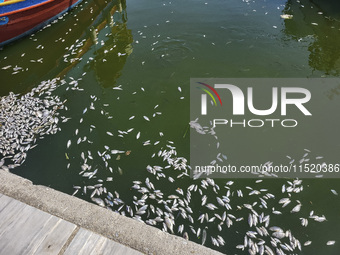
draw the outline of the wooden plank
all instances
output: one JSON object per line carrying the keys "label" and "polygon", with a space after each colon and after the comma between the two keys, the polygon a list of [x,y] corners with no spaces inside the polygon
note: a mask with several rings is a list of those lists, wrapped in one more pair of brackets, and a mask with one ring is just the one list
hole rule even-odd
{"label": "wooden plank", "polygon": [[18,201],[13,199],[6,196],[2,196],[1,201],[1,205],[4,204],[5,206],[1,208],[0,213],[0,235],[1,237],[1,233],[5,230],[5,226],[6,226],[11,222],[15,221],[17,218],[17,213],[22,211],[26,206],[26,205]]}
{"label": "wooden plank", "polygon": [[106,241],[104,245],[102,250],[102,254],[108,255],[113,254],[119,254],[136,255],[141,255],[143,254],[133,249],[120,244],[108,239],[106,239]]}
{"label": "wooden plank", "polygon": [[0,237],[0,254],[18,254],[23,252],[29,244],[32,237],[32,233],[38,232],[37,231],[38,222],[45,220],[43,215],[39,213],[34,213],[34,210],[32,208],[21,203],[19,201],[13,200],[9,205],[2,210],[0,217],[1,224]]}
{"label": "wooden plank", "polygon": [[[76,225],[49,214],[33,207],[27,205],[19,201],[1,194],[0,199],[0,254],[4,254],[19,255],[23,254],[27,255],[36,254],[57,255],[63,247],[76,228]],[[84,255],[109,255],[113,254],[136,255],[141,255],[142,253],[108,239],[102,236],[82,228],[80,229],[66,250],[64,254],[69,255],[77,254]]]}
{"label": "wooden plank", "polygon": [[0,195],[0,213],[10,202],[15,201],[15,200],[7,196],[3,195],[0,192],[1,197]]}
{"label": "wooden plank", "polygon": [[13,199],[0,213],[0,254],[32,254],[39,252],[38,254],[48,253],[49,254],[58,254],[64,244],[75,228],[75,225],[32,207],[24,204],[16,200]]}
{"label": "wooden plank", "polygon": [[60,218],[58,222],[54,227],[54,228],[49,231],[48,230],[48,226],[44,226],[45,230],[47,227],[47,231],[43,231],[39,232],[44,236],[39,237],[42,241],[39,246],[37,250],[36,249],[35,254],[43,255],[44,254],[48,255],[53,254],[58,254],[59,252],[67,241],[76,227],[76,225],[61,219]]}
{"label": "wooden plank", "polygon": [[70,255],[74,254],[83,255],[100,255],[98,254],[105,255],[117,254],[132,255],[142,255],[142,253],[113,241],[102,236],[82,228],[81,228],[77,234],[74,238],[69,247],[65,251],[64,255]]}
{"label": "wooden plank", "polygon": [[92,248],[91,246],[96,244],[100,237],[99,235],[93,237],[93,233],[82,228],[81,227],[77,234],[74,238],[65,252],[64,255],[69,255],[76,254],[80,255],[89,254],[87,249]]}

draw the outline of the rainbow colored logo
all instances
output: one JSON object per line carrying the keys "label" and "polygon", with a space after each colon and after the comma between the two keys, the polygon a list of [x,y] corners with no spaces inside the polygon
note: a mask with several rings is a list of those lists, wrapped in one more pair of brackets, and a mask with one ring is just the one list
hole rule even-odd
{"label": "rainbow colored logo", "polygon": [[[212,91],[217,97],[222,107],[222,102],[220,97],[216,90],[211,86],[207,84],[200,82],[196,82],[206,87]],[[214,97],[210,91],[206,89],[201,87],[197,87],[197,88],[202,90],[208,94],[212,99],[215,105],[216,107],[217,105],[216,101]]]}

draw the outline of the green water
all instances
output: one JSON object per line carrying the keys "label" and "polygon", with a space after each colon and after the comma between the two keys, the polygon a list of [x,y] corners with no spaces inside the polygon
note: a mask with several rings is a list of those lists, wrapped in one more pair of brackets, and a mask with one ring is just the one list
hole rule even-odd
{"label": "green water", "polygon": [[[106,2],[102,0],[83,2],[83,3],[51,25],[33,35],[6,46],[0,52],[0,96],[6,96],[11,91],[24,94],[45,80],[59,77],[67,82],[53,92],[65,101],[68,110],[60,113],[71,120],[59,124],[61,131],[38,141],[38,146],[30,151],[23,165],[11,171],[37,183],[71,194],[75,191],[73,185],[81,186],[96,185],[99,179],[104,180],[103,186],[112,193],[116,190],[127,205],[133,206],[133,196],[140,198],[141,194],[131,188],[134,181],[143,181],[147,178],[167,196],[175,193],[178,188],[186,190],[189,185],[201,183],[187,177],[175,178],[181,173],[170,168],[163,171],[167,175],[177,179],[172,183],[163,178],[158,179],[145,170],[148,165],[167,166],[161,158],[152,155],[168,145],[176,146],[177,156],[189,158],[189,80],[194,77],[275,78],[340,77],[340,8],[326,8],[312,1],[295,1],[263,0],[253,1],[231,0],[202,1],[198,0],[166,1],[135,0]],[[278,200],[287,196],[281,192],[281,187],[287,180],[268,179],[256,184],[254,180],[238,179],[232,187],[234,192],[233,209],[230,213],[245,219],[219,232],[215,223],[201,224],[196,219],[208,209],[201,207],[201,196],[197,193],[192,195],[191,207],[193,211],[194,224],[182,219],[176,221],[175,230],[181,223],[185,224],[190,240],[201,243],[201,237],[197,238],[190,230],[189,225],[202,229],[207,226],[207,246],[229,254],[248,254],[234,247],[242,243],[246,231],[250,229],[247,223],[248,212],[237,209],[237,205],[258,201],[256,196],[236,197],[236,189],[248,193],[246,186],[258,189],[265,188],[277,198],[268,201],[268,210],[263,211],[270,214],[273,206],[284,214],[271,216],[271,225],[277,225],[286,230],[290,229],[294,235],[302,244],[309,239],[313,243],[309,246],[303,247],[302,251],[295,250],[295,254],[339,254],[340,202],[338,197],[332,193],[331,188],[340,192],[340,180],[319,180],[309,179],[303,181],[303,192],[292,195],[292,201],[299,200],[303,206],[298,214],[289,213],[293,206],[281,209]],[[88,159],[88,164],[98,171],[95,178],[89,179],[79,175],[83,161],[80,154],[90,151],[94,159]],[[129,153],[114,154],[107,161],[113,172],[108,170],[102,158],[96,153],[105,151],[104,146],[109,146],[110,150],[120,150]],[[308,227],[302,227],[299,217],[307,218],[312,209],[318,216],[325,215],[328,220],[320,223],[309,219]],[[215,247],[209,237],[219,235],[224,237],[226,243],[225,247]],[[331,100],[339,100],[339,88],[335,88],[327,92]],[[84,194],[83,189],[75,195],[90,202],[91,190]],[[292,145],[292,154],[303,153],[303,148],[296,148]],[[292,14],[292,19],[281,19],[280,14]],[[210,199],[216,195],[211,188],[206,193]],[[214,180],[222,188],[227,180]],[[78,80],[77,89],[73,90],[72,80]],[[335,245],[326,246],[328,240],[336,240]],[[86,141],[77,144],[77,140],[86,136]],[[126,131],[133,130],[119,137],[119,131]],[[152,145],[142,145],[148,139]],[[107,177],[113,177],[113,181],[105,181]],[[278,152],[287,154],[278,147]],[[92,102],[95,109],[89,109]],[[67,149],[68,140],[72,145]]]}

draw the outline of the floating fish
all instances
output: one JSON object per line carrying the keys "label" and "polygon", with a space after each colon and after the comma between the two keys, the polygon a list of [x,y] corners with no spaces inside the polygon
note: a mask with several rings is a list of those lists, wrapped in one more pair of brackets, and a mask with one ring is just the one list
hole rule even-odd
{"label": "floating fish", "polygon": [[292,19],[293,17],[293,15],[285,14],[280,15],[281,18],[286,19]]}

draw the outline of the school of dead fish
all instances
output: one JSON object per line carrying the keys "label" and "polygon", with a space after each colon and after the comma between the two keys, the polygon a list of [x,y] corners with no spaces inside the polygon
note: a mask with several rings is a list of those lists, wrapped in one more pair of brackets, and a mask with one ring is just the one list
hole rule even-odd
{"label": "school of dead fish", "polygon": [[[75,192],[91,190],[91,197],[94,202],[101,206],[130,217],[136,220],[159,228],[167,232],[181,236],[186,239],[191,239],[204,245],[210,242],[213,246],[222,247],[230,244],[223,234],[229,229],[240,224],[248,224],[248,230],[244,234],[243,242],[235,247],[250,254],[295,254],[302,250],[304,246],[312,245],[312,240],[304,240],[303,243],[294,236],[290,229],[271,224],[271,219],[288,212],[299,215],[295,219],[303,227],[307,227],[308,221],[323,222],[327,220],[325,215],[317,215],[314,211],[310,211],[308,215],[299,214],[303,205],[297,198],[298,194],[303,191],[302,179],[288,180],[282,185],[282,194],[283,198],[279,199],[265,188],[261,187],[262,179],[255,179],[253,188],[246,185],[245,189],[233,188],[235,181],[227,181],[223,186],[219,185],[212,178],[194,179],[189,186],[182,187],[175,186],[176,182],[182,182],[189,177],[189,167],[185,158],[178,156],[174,143],[168,140],[163,149],[152,155],[162,159],[165,165],[148,165],[145,170],[150,174],[146,179],[133,181],[131,188],[135,193],[132,204],[128,204],[123,201],[117,191],[111,193],[101,184],[104,180],[98,180],[98,184],[91,186],[74,186]],[[97,172],[85,165],[80,173],[85,177],[94,178]],[[173,189],[173,193],[165,192],[160,188],[165,184],[157,185],[160,180],[167,182],[167,186],[178,187]],[[125,151],[107,149],[99,154],[113,156],[119,153],[123,155]],[[253,202],[240,204],[238,200],[243,198]],[[336,241],[330,240],[325,245],[334,245]],[[196,211],[193,208],[200,204],[200,209]],[[244,217],[245,213],[249,217]]]}
{"label": "school of dead fish", "polygon": [[[178,156],[174,143],[168,140],[152,142],[149,140],[140,142],[145,146],[150,145],[160,145],[162,149],[150,156],[162,159],[163,165],[147,165],[145,170],[149,176],[144,180],[135,180],[131,185],[131,189],[134,193],[132,203],[128,204],[122,199],[117,191],[110,190],[106,184],[114,181],[116,174],[123,175],[123,168],[114,166],[113,161],[129,155],[130,151],[121,150],[105,145],[102,150],[95,152],[89,150],[80,152],[81,163],[79,175],[95,183],[88,185],[75,185],[73,195],[80,193],[84,196],[89,196],[96,204],[150,225],[155,226],[167,232],[207,245],[221,247],[230,245],[224,233],[238,225],[247,224],[249,230],[244,233],[243,242],[236,245],[236,248],[251,254],[293,254],[312,244],[312,240],[303,240],[302,244],[289,229],[271,224],[271,219],[288,212],[297,215],[296,219],[302,227],[307,227],[309,221],[322,222],[327,220],[325,215],[317,215],[313,210],[307,215],[301,215],[300,211],[303,205],[296,197],[303,189],[302,179],[288,180],[282,185],[282,198],[276,197],[268,189],[261,187],[262,179],[256,179],[253,187],[247,186],[243,189],[234,188],[234,181],[227,181],[222,185],[207,177],[199,179],[197,175],[188,187],[185,181],[189,178],[190,169],[185,158]],[[60,110],[67,109],[60,98],[50,95],[56,87],[57,80],[43,83],[26,95],[20,97],[12,94],[1,98],[1,102],[8,102],[2,107],[1,124],[1,132],[8,135],[1,139],[2,148],[12,148],[7,150],[2,149],[3,161],[21,159],[7,166],[2,162],[2,168],[7,170],[23,163],[27,151],[36,145],[36,139],[48,134],[53,134],[60,130],[57,117]],[[79,136],[80,131],[75,129],[76,137],[67,141],[65,157],[69,159],[68,155],[72,149],[73,144],[88,143],[94,143],[85,136]],[[136,134],[136,141],[141,138],[141,132],[131,128],[127,130],[109,130],[105,133],[109,136],[119,135],[123,137],[132,134]],[[95,112],[97,100],[96,96],[91,96],[92,102],[83,111],[79,122],[83,123],[89,108]],[[197,122],[191,121],[191,128],[203,134],[207,134],[207,127],[201,127]],[[73,78],[68,89],[83,91]],[[161,191],[165,181],[168,186],[174,187],[172,193]],[[98,178],[99,171],[107,171],[111,175],[103,179]],[[103,160],[104,169],[94,164],[95,158]],[[24,128],[22,124],[23,120],[30,120],[35,123]],[[112,116],[100,107],[102,115],[108,118]],[[97,127],[93,124],[89,124],[90,133]],[[334,245],[336,241],[330,240],[325,245]],[[23,145],[26,150],[20,150],[23,140],[28,143]],[[150,118],[145,115],[141,117],[150,123]],[[20,129],[16,130],[13,126],[13,120]],[[301,158],[307,161],[308,152]],[[249,203],[238,203],[245,198]],[[197,205],[201,205],[198,210],[193,210]],[[337,195],[336,191],[332,189],[332,194]],[[32,107],[32,109],[26,111],[26,107]],[[164,134],[160,132],[159,136],[163,138]],[[66,122],[69,118],[61,117]]]}
{"label": "school of dead fish", "polygon": [[38,139],[43,139],[45,135],[54,134],[61,130],[58,126],[60,110],[64,109],[64,102],[57,96],[53,96],[52,93],[57,86],[58,79],[55,79],[43,82],[37,87],[32,89],[29,93],[22,95],[11,93],[7,96],[0,97],[0,152],[2,156],[0,163],[0,168],[7,171],[21,165],[25,160],[27,156],[27,152],[35,147]]}
{"label": "school of dead fish", "polygon": [[[144,171],[148,172],[148,177],[144,180],[136,180],[131,183],[132,197],[132,203],[126,203],[117,191],[112,190],[106,184],[114,182],[115,175],[123,175],[123,169],[115,164],[121,157],[127,157],[132,152],[115,148],[105,145],[102,150],[93,153],[90,149],[80,153],[81,162],[79,175],[86,179],[91,180],[92,184],[74,185],[74,194],[88,196],[96,204],[150,225],[155,226],[167,232],[207,245],[220,247],[231,245],[225,236],[230,231],[235,231],[236,225],[247,225],[248,229],[244,234],[242,243],[237,244],[236,248],[251,254],[291,254],[299,252],[305,246],[312,245],[312,240],[298,240],[290,230],[283,227],[271,224],[271,219],[287,213],[296,214],[296,221],[303,227],[307,227],[310,221],[323,222],[327,220],[326,215],[319,215],[312,211],[306,215],[301,213],[302,204],[297,197],[299,193],[303,191],[303,181],[298,179],[285,181],[282,187],[282,197],[276,197],[268,189],[261,187],[262,179],[255,179],[253,187],[235,188],[235,181],[227,181],[222,186],[209,177],[202,178],[194,177],[189,186],[187,181],[190,175],[190,169],[186,158],[178,156],[176,148],[173,142],[167,140],[151,142],[151,140],[141,141],[142,133],[132,128],[125,130],[108,130],[105,135],[113,137],[117,134],[121,136],[134,135],[136,140],[145,146],[152,145],[158,145],[161,149],[150,157],[162,159],[163,165],[147,165]],[[61,111],[67,110],[66,103],[57,96],[53,96],[52,92],[57,88],[58,79],[44,82],[25,95],[19,96],[12,93],[1,98],[0,103],[1,138],[0,142],[2,158],[0,162],[3,170],[11,169],[23,163],[27,155],[27,151],[35,147],[38,139],[42,139],[45,135],[54,134],[61,130],[58,126],[59,120],[66,122],[69,118],[63,116],[59,117]],[[65,156],[68,160],[74,143],[94,143],[85,136],[80,136],[80,130],[76,129],[74,138],[67,141]],[[97,107],[98,102],[96,96],[91,96],[90,105],[84,109],[79,122],[82,123],[88,111],[100,109],[101,115],[110,118],[109,112],[104,111],[102,107]],[[205,127],[201,127],[197,121],[193,121],[189,123],[193,130],[202,134],[207,134],[209,130]],[[83,91],[78,85],[78,80],[71,79],[66,90],[70,89],[79,91]],[[97,178],[101,171],[108,171],[105,179]],[[174,192],[162,191],[165,182],[167,187],[172,187]],[[308,161],[309,149],[300,161]],[[104,167],[98,167],[96,159],[102,160]],[[153,120],[145,115],[141,117],[149,123]],[[329,240],[325,245],[335,245],[335,240]],[[89,124],[89,131],[96,129],[95,125]],[[333,195],[338,195],[335,189],[331,189]],[[158,136],[165,137],[161,131]],[[154,111],[160,106],[156,104]],[[59,83],[64,86],[65,81]],[[226,160],[226,156],[219,159]],[[247,201],[242,204],[238,201]],[[66,166],[70,168],[70,163]]]}

